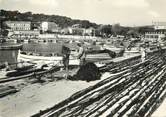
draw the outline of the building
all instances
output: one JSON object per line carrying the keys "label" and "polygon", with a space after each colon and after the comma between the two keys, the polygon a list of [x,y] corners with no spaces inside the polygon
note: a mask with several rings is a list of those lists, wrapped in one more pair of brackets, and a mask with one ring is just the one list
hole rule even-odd
{"label": "building", "polygon": [[84,35],[93,36],[95,36],[95,29],[92,27],[89,28],[84,30]]}
{"label": "building", "polygon": [[4,24],[8,29],[10,31],[26,31],[31,30],[31,22],[27,21],[5,21]]}
{"label": "building", "polygon": [[41,22],[31,22],[31,26],[32,30],[41,30]]}
{"label": "building", "polygon": [[72,29],[70,28],[65,28],[61,29],[61,34],[66,34],[64,35],[68,34],[71,34],[72,33]]}
{"label": "building", "polygon": [[86,29],[82,28],[81,24],[75,24],[70,27],[68,27],[68,33],[74,35],[84,35],[85,30]]}
{"label": "building", "polygon": [[166,22],[153,22],[153,25],[154,31],[148,32],[145,33],[145,40],[147,41],[154,42],[158,42],[163,43],[163,41],[166,41]]}
{"label": "building", "polygon": [[82,25],[80,24],[75,24],[70,27],[74,28],[82,28]]}
{"label": "building", "polygon": [[22,39],[33,38],[38,38],[40,33],[39,30],[25,30],[23,31],[11,31],[8,33],[8,37],[15,38],[21,39],[20,38]]}
{"label": "building", "polygon": [[154,29],[157,30],[166,30],[166,22],[153,22]]}
{"label": "building", "polygon": [[153,32],[146,32],[145,35],[145,39],[148,41],[155,42],[159,41],[160,43],[164,38],[165,40],[166,34],[164,31],[155,31]]}
{"label": "building", "polygon": [[72,28],[72,34],[77,35],[84,35],[85,29],[83,28]]}
{"label": "building", "polygon": [[57,35],[55,34],[40,34],[39,37],[41,39],[56,39],[57,37]]}
{"label": "building", "polygon": [[57,24],[53,22],[42,22],[41,24],[41,28],[43,32],[48,32],[46,31],[53,32],[59,32],[60,30]]}

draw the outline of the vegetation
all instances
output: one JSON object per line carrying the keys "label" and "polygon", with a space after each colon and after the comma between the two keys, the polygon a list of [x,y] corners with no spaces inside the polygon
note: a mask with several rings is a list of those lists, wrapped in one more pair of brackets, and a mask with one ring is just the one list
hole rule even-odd
{"label": "vegetation", "polygon": [[3,28],[6,26],[2,27],[2,22],[7,20],[16,21],[30,21],[33,23],[32,27],[34,28],[39,26],[40,24],[40,22],[45,21],[53,22],[59,25],[59,27],[64,28],[69,27],[75,24],[80,24],[82,28],[88,28],[92,27],[97,30],[95,32],[96,36],[108,37],[112,36],[123,35],[127,37],[127,36],[134,37],[138,37],[146,32],[151,31],[154,29],[150,26],[134,27],[125,27],[120,25],[119,23],[111,25],[101,25],[94,23],[91,22],[87,20],[80,20],[72,19],[68,17],[64,16],[54,15],[36,14],[34,14],[31,12],[27,12],[21,13],[18,11],[12,11],[0,10],[0,14],[1,28]]}
{"label": "vegetation", "polygon": [[45,21],[54,22],[60,26],[60,27],[64,28],[70,26],[72,26],[74,24],[81,24],[83,28],[95,27],[94,28],[98,27],[99,26],[95,23],[92,23],[86,20],[74,20],[68,17],[56,15],[52,15],[38,14],[34,14],[31,12],[20,13],[19,11],[10,11],[2,10],[0,11],[1,17],[0,17],[1,19],[0,20],[5,20],[20,21],[25,21],[40,22]]}

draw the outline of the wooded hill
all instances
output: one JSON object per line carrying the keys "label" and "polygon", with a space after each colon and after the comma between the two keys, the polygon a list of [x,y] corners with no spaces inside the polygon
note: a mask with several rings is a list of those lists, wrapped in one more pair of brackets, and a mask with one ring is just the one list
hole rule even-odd
{"label": "wooded hill", "polygon": [[[11,20],[12,21],[30,21],[34,23],[45,21],[53,22],[57,24],[62,28],[69,27],[75,24],[79,24],[83,27],[81,28],[87,28],[92,27],[96,29],[96,35],[101,36],[105,36],[107,37],[111,35],[125,35],[123,36],[129,35],[133,37],[137,37],[137,36],[145,33],[146,32],[155,30],[151,27],[153,26],[149,26],[133,27],[128,27],[120,26],[120,24],[106,25],[99,24],[93,23],[87,20],[72,19],[68,17],[64,16],[55,15],[37,14],[30,12],[26,12],[22,13],[18,11],[14,11],[0,10],[0,19],[1,23],[0,23],[1,25],[3,21]],[[1,26],[2,28],[2,25]]]}
{"label": "wooded hill", "polygon": [[54,15],[38,14],[34,14],[31,12],[26,12],[22,13],[18,11],[10,11],[2,10],[0,11],[1,21],[2,19],[5,20],[20,21],[25,21],[40,22],[45,21],[54,22],[59,25],[59,26],[63,28],[65,27],[72,26],[74,24],[81,24],[83,28],[87,28],[92,27],[96,28],[99,26],[95,23],[93,23],[87,20],[82,20],[72,19],[68,17],[64,16]]}

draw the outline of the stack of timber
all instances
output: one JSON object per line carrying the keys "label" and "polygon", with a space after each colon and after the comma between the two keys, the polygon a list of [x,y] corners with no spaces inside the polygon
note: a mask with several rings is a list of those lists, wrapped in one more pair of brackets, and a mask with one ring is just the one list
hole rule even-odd
{"label": "stack of timber", "polygon": [[27,73],[22,72],[18,74],[15,75],[17,76],[9,77],[1,78],[0,81],[0,83],[3,83],[17,80],[29,78],[39,78],[45,75],[46,76],[48,76],[53,73],[59,71],[61,67],[59,66],[53,66],[52,68],[48,70],[36,69],[25,71]]}
{"label": "stack of timber", "polygon": [[157,108],[161,103],[166,96],[166,70],[165,57],[166,51],[164,50],[161,52],[154,52],[148,54],[145,62],[138,62],[140,58],[133,59],[133,61],[129,60],[124,61],[116,63],[113,68],[111,63],[110,67],[106,66],[101,69],[116,73],[112,76],[100,82],[95,85],[83,90],[76,93],[67,99],[59,103],[52,107],[42,111],[32,116],[35,117],[75,117],[121,117],[149,117]]}
{"label": "stack of timber", "polygon": [[1,85],[0,88],[0,98],[4,97],[5,96],[10,94],[15,93],[18,91],[15,87],[9,86],[5,86]]}

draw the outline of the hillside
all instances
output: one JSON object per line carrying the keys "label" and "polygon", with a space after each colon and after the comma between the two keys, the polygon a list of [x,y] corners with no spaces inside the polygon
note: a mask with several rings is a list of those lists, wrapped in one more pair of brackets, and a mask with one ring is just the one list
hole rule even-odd
{"label": "hillside", "polygon": [[81,24],[83,28],[87,28],[92,27],[96,28],[99,26],[95,23],[93,23],[87,20],[83,20],[73,19],[70,18],[65,16],[53,15],[39,14],[35,14],[31,12],[26,12],[22,13],[18,11],[14,11],[0,10],[0,19],[1,21],[4,20],[21,21],[27,21],[38,22],[45,21],[54,22],[59,25],[59,26],[63,28],[66,27],[70,26],[74,24]]}
{"label": "hillside", "polygon": [[30,12],[26,12],[22,13],[18,11],[14,11],[0,10],[0,18],[1,24],[0,22],[2,28],[3,28],[2,23],[4,21],[10,20],[13,21],[30,21],[36,24],[39,24],[36,22],[48,21],[50,22],[54,22],[59,25],[59,27],[63,28],[72,26],[74,24],[81,24],[82,28],[87,28],[92,27],[96,29],[96,35],[99,36],[109,37],[111,35],[120,35],[129,36],[129,35],[133,37],[138,37],[141,33],[141,35],[145,33],[146,32],[152,31],[154,30],[152,26],[148,26],[132,27],[120,26],[120,24],[106,25],[101,25],[94,23],[91,22],[87,20],[72,19],[68,17],[64,16],[55,15],[37,14]]}

